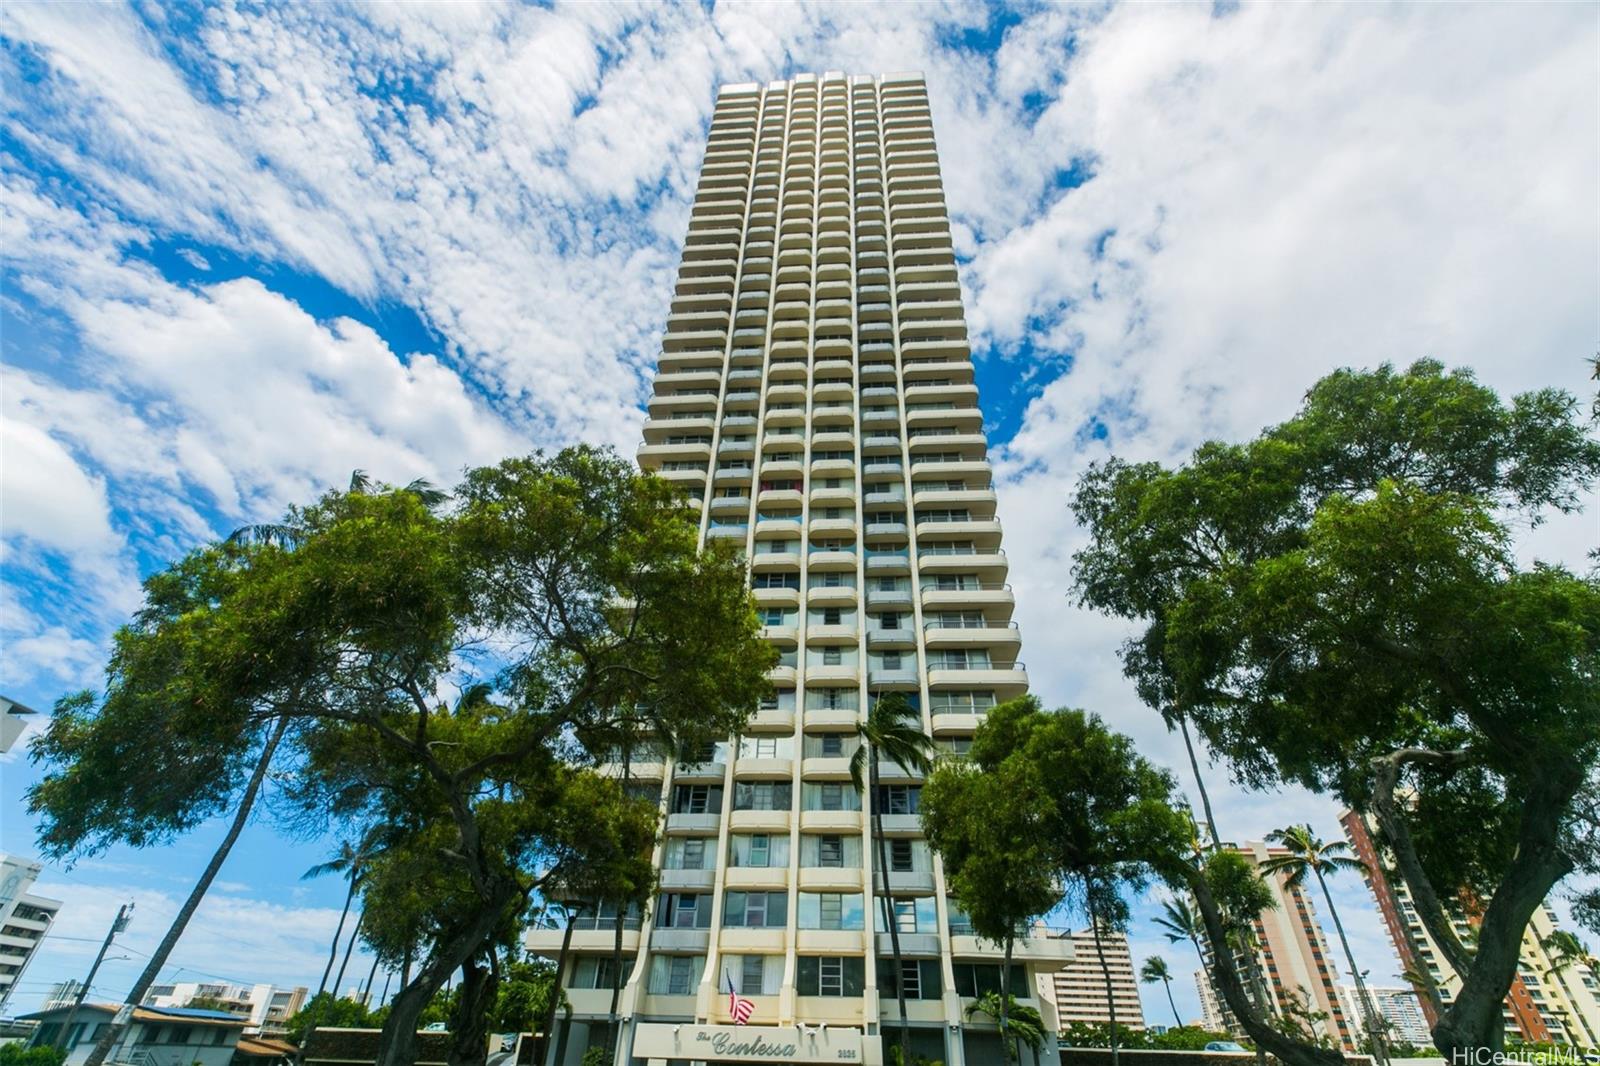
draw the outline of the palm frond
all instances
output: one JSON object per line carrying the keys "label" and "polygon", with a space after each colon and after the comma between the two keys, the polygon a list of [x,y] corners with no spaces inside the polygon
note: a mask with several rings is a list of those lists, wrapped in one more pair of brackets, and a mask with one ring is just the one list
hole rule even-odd
{"label": "palm frond", "polygon": [[368,495],[372,493],[375,483],[364,470],[358,469],[352,471],[347,491],[349,494]]}
{"label": "palm frond", "polygon": [[266,545],[289,549],[294,548],[300,540],[299,533],[291,526],[281,523],[263,523],[242,526],[232,531],[226,539],[230,543],[245,545]]}

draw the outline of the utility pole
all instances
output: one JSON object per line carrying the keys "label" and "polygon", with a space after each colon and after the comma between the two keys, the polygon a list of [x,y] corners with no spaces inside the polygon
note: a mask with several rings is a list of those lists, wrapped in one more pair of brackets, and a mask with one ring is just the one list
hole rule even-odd
{"label": "utility pole", "polygon": [[54,1047],[59,1050],[64,1049],[69,1034],[77,1013],[93,982],[97,972],[116,935],[124,931],[131,920],[134,904],[130,903],[121,906],[93,963],[84,982],[80,987],[65,1021],[54,1042]]}

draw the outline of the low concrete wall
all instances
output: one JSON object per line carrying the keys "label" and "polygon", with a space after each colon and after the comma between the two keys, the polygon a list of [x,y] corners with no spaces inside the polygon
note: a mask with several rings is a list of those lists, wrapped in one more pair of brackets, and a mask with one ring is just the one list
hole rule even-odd
{"label": "low concrete wall", "polygon": [[[1178,1050],[1119,1050],[1119,1058],[1125,1066],[1255,1066],[1256,1058],[1253,1053],[1189,1051]],[[1061,1066],[1111,1066],[1112,1058],[1108,1048],[1087,1048],[1061,1047],[1060,1052]],[[1345,1054],[1345,1062],[1351,1066],[1374,1066],[1369,1056]],[[1430,1060],[1396,1060],[1408,1064],[1412,1062],[1422,1063]],[[1268,1055],[1268,1062],[1276,1064],[1277,1060]]]}

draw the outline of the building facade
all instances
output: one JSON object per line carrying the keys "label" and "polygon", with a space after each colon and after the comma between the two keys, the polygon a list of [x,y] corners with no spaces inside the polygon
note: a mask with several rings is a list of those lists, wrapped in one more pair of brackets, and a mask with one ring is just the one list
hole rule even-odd
{"label": "building facade", "polygon": [[49,931],[62,904],[57,900],[31,894],[29,890],[43,868],[38,863],[0,853],[0,1011],[4,1010],[12,994]]}
{"label": "building facade", "polygon": [[[631,766],[632,780],[659,790],[664,814],[660,894],[642,914],[624,916],[624,966],[612,969],[614,911],[579,920],[565,977],[576,1017],[553,1051],[572,1064],[606,1023],[614,984],[622,984],[618,1061],[881,1061],[881,1026],[898,1027],[895,986],[905,988],[916,1051],[952,1065],[1000,1060],[993,1026],[962,1013],[978,994],[999,985],[998,951],[974,937],[919,829],[920,778],[885,764],[877,795],[857,796],[848,779],[856,725],[875,696],[903,692],[942,749],[962,753],[989,706],[1027,691],[992,484],[926,87],[921,77],[828,74],[723,88],[718,94],[638,462],[681,487],[698,511],[704,540],[730,541],[745,553],[767,636],[779,651],[772,696],[741,736],[672,762]],[[1071,953],[1070,942],[1034,936],[1018,943],[1013,987],[1024,994]],[[876,872],[868,825],[875,803],[883,813],[889,870]],[[556,955],[562,929],[531,932],[530,949]],[[730,989],[755,1005],[747,1025],[731,1026]],[[906,960],[897,973],[888,955],[891,916]],[[892,915],[874,905],[874,880],[886,875]]]}
{"label": "building facade", "polygon": [[270,984],[242,985],[224,983],[184,982],[152,985],[144,997],[143,1005],[166,1008],[187,1008],[200,1004],[206,1007],[238,1014],[246,1020],[243,1031],[247,1036],[279,1037],[287,1033],[287,1021],[302,1008],[309,994],[306,986],[284,989]]}
{"label": "building facade", "polygon": [[[1367,985],[1366,991],[1376,1013],[1382,1021],[1386,1038],[1391,1042],[1402,1042],[1418,1047],[1429,1047],[1432,1043],[1431,1030],[1416,992],[1408,987],[1392,987]],[[1347,1018],[1360,1018],[1361,1012],[1358,991],[1353,984],[1340,985],[1339,992]]]}
{"label": "building facade", "polygon": [[[1518,972],[1507,995],[1504,1013],[1506,1031],[1530,1042],[1552,1042],[1587,1048],[1600,1048],[1600,975],[1582,963],[1558,958],[1546,942],[1560,929],[1555,914],[1546,903],[1536,909],[1523,935]],[[1367,864],[1366,883],[1374,898],[1405,971],[1430,974],[1444,1004],[1460,991],[1461,979],[1424,926],[1403,880],[1387,875],[1388,864],[1378,850],[1377,837],[1362,815],[1346,810],[1340,821],[1356,855]],[[1469,939],[1474,918],[1463,909],[1450,916],[1459,937]],[[1420,1003],[1430,1029],[1439,1020],[1432,1004],[1424,997]]]}
{"label": "building facade", "polygon": [[[140,1066],[230,1066],[242,1032],[244,1020],[227,1012],[142,1006],[134,1009],[118,1041],[113,1044],[107,1060],[112,1063],[131,1063]],[[45,1048],[60,1043],[66,1055],[62,1066],[82,1066],[106,1027],[111,1024],[122,1005],[87,1002],[76,1008],[61,1005],[23,1017],[38,1022],[28,1045]]]}
{"label": "building facade", "polygon": [[[1366,1037],[1360,1015],[1348,1015],[1338,992],[1338,972],[1313,902],[1304,886],[1290,885],[1288,872],[1263,875],[1263,880],[1271,889],[1275,904],[1255,920],[1257,948],[1254,964],[1275,1013],[1323,1015],[1312,1027],[1342,1049],[1355,1051]],[[1208,1010],[1208,1026],[1213,1009],[1222,1031],[1238,1033],[1242,1031],[1226,1004],[1202,985],[1202,1005],[1210,995],[1212,1006]],[[1259,865],[1286,850],[1258,841],[1226,846]],[[1237,959],[1247,990],[1252,985],[1249,970],[1252,961],[1246,952]]]}
{"label": "building facade", "polygon": [[1085,929],[1059,934],[1072,944],[1072,957],[1060,970],[1040,975],[1038,979],[1041,996],[1054,1006],[1060,1031],[1073,1023],[1110,1024],[1110,1012],[1105,981],[1109,975],[1119,1028],[1145,1028],[1138,983],[1126,934],[1115,930],[1103,930],[1099,941],[1106,963],[1102,967],[1092,931]]}
{"label": "building facade", "polygon": [[1193,977],[1196,987],[1201,1010],[1201,1025],[1208,1031],[1238,1034],[1239,1030],[1233,1017],[1222,1005],[1213,985],[1209,972],[1203,969],[1194,971]]}

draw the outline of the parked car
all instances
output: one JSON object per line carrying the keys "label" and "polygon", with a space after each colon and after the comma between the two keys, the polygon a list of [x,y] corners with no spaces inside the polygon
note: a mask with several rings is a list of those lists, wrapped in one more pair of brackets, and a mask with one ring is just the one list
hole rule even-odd
{"label": "parked car", "polygon": [[1206,1044],[1203,1050],[1210,1052],[1224,1052],[1247,1053],[1249,1049],[1236,1042],[1230,1041],[1211,1041]]}

